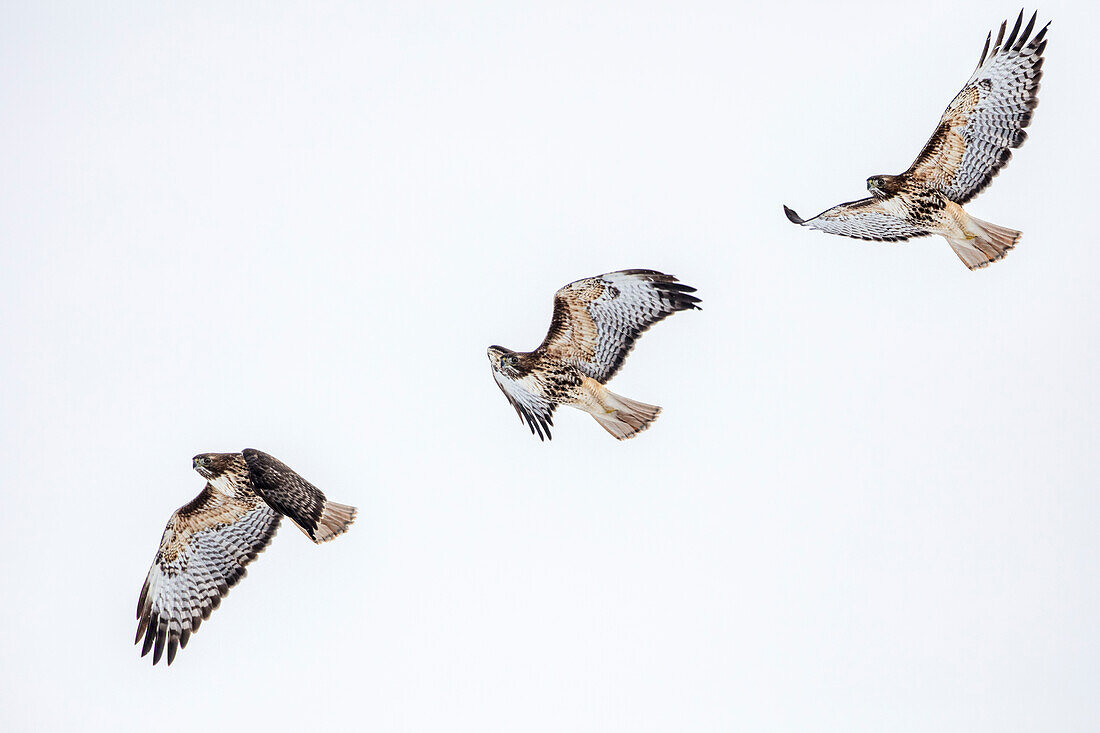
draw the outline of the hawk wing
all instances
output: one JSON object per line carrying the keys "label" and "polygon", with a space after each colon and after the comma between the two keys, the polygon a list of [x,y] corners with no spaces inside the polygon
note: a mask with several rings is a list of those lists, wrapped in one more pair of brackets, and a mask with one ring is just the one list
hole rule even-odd
{"label": "hawk wing", "polygon": [[789,207],[783,206],[789,220],[794,223],[834,234],[866,240],[893,242],[926,235],[930,232],[915,225],[899,215],[903,209],[897,205],[896,197],[881,199],[870,197],[856,201],[841,204],[829,209],[806,221]]}
{"label": "hawk wing", "polygon": [[1026,128],[1038,103],[1037,93],[1041,76],[1048,23],[1028,42],[1036,20],[1034,14],[1021,33],[1022,10],[1012,32],[1004,39],[1007,22],[1002,24],[991,53],[989,34],[976,70],[942,115],[939,125],[907,173],[923,183],[939,190],[956,203],[964,204],[985,188],[1010,159],[1012,149],[1020,147],[1026,138]]}
{"label": "hawk wing", "polygon": [[253,490],[276,512],[287,516],[312,540],[318,544],[330,540],[346,531],[355,518],[357,508],[328,501],[324,493],[279,460],[259,450],[245,449],[242,454],[248,466]]}
{"label": "hawk wing", "polygon": [[616,374],[641,334],[651,326],[675,312],[698,308],[699,299],[691,294],[695,288],[682,284],[673,276],[650,270],[635,269],[614,272],[576,281],[560,289],[555,296],[553,317],[549,332],[537,351],[549,354],[575,366],[588,376],[600,382],[606,382]]}
{"label": "hawk wing", "polygon": [[167,645],[167,663],[172,664],[179,646],[186,646],[190,636],[221,602],[221,598],[246,574],[245,568],[269,543],[278,528],[280,516],[256,497],[228,498],[213,491],[208,484],[196,499],[173,514],[163,534],[160,547],[142,589],[137,606],[138,626],[135,645],[144,637],[142,657],[154,650],[153,663],[158,664]]}
{"label": "hawk wing", "polygon": [[552,416],[557,404],[548,397],[541,381],[535,373],[529,372],[518,379],[512,379],[494,368],[493,375],[498,386],[515,409],[522,422],[526,422],[532,433],[538,435],[542,441],[551,438]]}

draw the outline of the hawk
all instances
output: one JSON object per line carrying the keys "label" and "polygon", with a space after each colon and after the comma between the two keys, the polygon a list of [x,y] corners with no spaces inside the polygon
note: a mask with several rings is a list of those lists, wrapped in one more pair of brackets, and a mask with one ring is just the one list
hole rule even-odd
{"label": "hawk", "polygon": [[137,607],[138,626],[135,644],[144,638],[142,657],[153,651],[153,664],[158,663],[167,647],[167,664],[173,663],[178,647],[183,647],[229,591],[246,573],[245,567],[269,544],[284,515],[318,545],[344,533],[355,519],[357,508],[328,501],[322,492],[276,458],[257,450],[247,449],[240,453],[202,454],[193,458],[193,468],[208,481],[199,496],[173,513],[162,536],[160,546],[141,591]]}
{"label": "hawk", "polygon": [[1036,19],[1035,13],[1021,32],[1022,11],[1006,40],[1003,22],[991,52],[989,33],[977,68],[943,114],[937,128],[909,169],[899,175],[874,175],[866,181],[871,197],[835,206],[806,221],[785,205],[786,216],[794,223],[831,233],[866,240],[893,242],[933,234],[942,235],[969,270],[979,269],[999,260],[1018,242],[1021,232],[983,221],[971,216],[961,207],[985,188],[1010,159],[1012,149],[1022,146],[1036,105],[1049,22],[1029,41]]}
{"label": "hawk", "polygon": [[700,299],[690,294],[696,289],[680,283],[675,277],[651,270],[635,269],[604,274],[570,283],[556,292],[550,330],[540,346],[531,352],[515,352],[500,346],[490,346],[487,353],[496,383],[520,416],[541,440],[549,439],[553,413],[558,405],[568,405],[590,413],[602,427],[619,440],[632,437],[652,424],[662,408],[631,400],[611,392],[605,385],[619,370],[642,332],[674,312],[699,308]]}

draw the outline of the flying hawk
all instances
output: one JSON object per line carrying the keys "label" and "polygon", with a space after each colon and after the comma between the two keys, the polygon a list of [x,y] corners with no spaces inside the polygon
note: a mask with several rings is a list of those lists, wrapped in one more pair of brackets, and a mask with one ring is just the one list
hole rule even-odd
{"label": "flying hawk", "polygon": [[142,589],[137,606],[138,627],[135,644],[144,638],[142,657],[154,650],[153,663],[158,664],[167,645],[167,664],[173,662],[179,645],[185,647],[189,639],[230,590],[246,573],[245,567],[270,543],[284,514],[315,543],[323,543],[345,532],[354,520],[356,508],[328,501],[322,492],[276,458],[257,450],[247,449],[240,453],[202,454],[193,458],[193,468],[208,481],[196,499],[176,511],[167,524],[156,556]]}
{"label": "flying hawk", "polygon": [[982,221],[971,216],[961,207],[985,188],[1011,157],[1011,149],[1021,147],[1035,107],[1042,69],[1048,23],[1028,42],[1036,20],[1035,14],[1020,33],[1023,12],[1006,40],[1003,22],[991,52],[989,34],[976,70],[943,114],[934,133],[909,169],[898,176],[882,175],[867,179],[870,198],[840,204],[806,221],[785,205],[785,213],[792,222],[830,233],[866,240],[895,242],[932,234],[941,234],[966,266],[974,271],[1000,259],[1020,240],[1021,232]]}
{"label": "flying hawk", "polygon": [[590,413],[603,428],[620,440],[632,437],[654,421],[662,408],[617,396],[604,386],[618,372],[638,337],[649,327],[677,311],[698,309],[694,288],[679,283],[675,277],[651,270],[634,269],[614,272],[579,280],[561,288],[555,295],[554,310],[549,332],[540,346],[532,352],[515,352],[499,346],[489,346],[488,353],[495,381],[519,415],[540,439],[549,439],[553,412],[560,403]]}

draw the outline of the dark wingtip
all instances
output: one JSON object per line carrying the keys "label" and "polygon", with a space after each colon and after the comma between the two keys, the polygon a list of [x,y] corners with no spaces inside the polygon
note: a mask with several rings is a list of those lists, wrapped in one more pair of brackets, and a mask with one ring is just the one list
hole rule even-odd
{"label": "dark wingtip", "polygon": [[1045,44],[1044,39],[1052,21],[1048,21],[1046,25],[1044,25],[1031,41],[1030,45],[1036,49],[1035,53],[1042,55],[1042,49],[1045,48]]}
{"label": "dark wingtip", "polygon": [[536,418],[532,423],[533,428],[532,432],[538,435],[540,442],[544,442],[550,438],[550,432],[547,426],[540,420]]}
{"label": "dark wingtip", "polygon": [[1009,36],[1005,41],[1002,49],[1007,50],[1013,48],[1021,28],[1024,10],[1022,8]]}
{"label": "dark wingtip", "polygon": [[991,32],[987,33],[987,37],[977,66],[980,68],[984,63],[986,59],[987,54],[989,50],[991,39]]}
{"label": "dark wingtip", "polygon": [[135,645],[139,643],[146,632],[147,626],[147,619],[141,619],[139,623],[136,634],[134,643]]}
{"label": "dark wingtip", "polygon": [[156,618],[151,618],[145,629],[145,635],[141,653],[141,657],[145,657],[152,649],[154,644],[156,633]]}
{"label": "dark wingtip", "polygon": [[153,664],[155,665],[160,662],[163,656],[168,635],[168,624],[162,618],[157,627],[155,642],[153,652]]}
{"label": "dark wingtip", "polygon": [[659,289],[668,292],[691,293],[697,290],[693,287],[680,282],[674,278],[672,279],[666,282],[659,283]]}
{"label": "dark wingtip", "polygon": [[552,421],[547,421],[535,415],[529,414],[522,410],[517,406],[516,410],[519,415],[521,423],[526,423],[533,435],[538,437],[541,441],[545,441],[551,438],[550,431],[550,425],[552,425]]}
{"label": "dark wingtip", "polygon": [[675,280],[672,276],[667,276],[671,278],[671,281],[659,283],[659,289],[669,296],[669,304],[674,312],[692,309],[700,309],[696,304],[701,302],[700,298],[690,294],[698,290],[694,287],[690,286]]}
{"label": "dark wingtip", "polygon": [[675,311],[690,310],[692,309],[701,310],[698,304],[702,302],[699,297],[685,293],[678,293],[672,304]]}
{"label": "dark wingtip", "polygon": [[784,212],[789,220],[793,223],[801,225],[805,222],[795,211],[788,206],[784,205]]}
{"label": "dark wingtip", "polygon": [[1002,43],[1007,26],[1007,20],[1002,22],[998,32],[998,35],[994,43],[993,54],[995,55],[1000,52]]}

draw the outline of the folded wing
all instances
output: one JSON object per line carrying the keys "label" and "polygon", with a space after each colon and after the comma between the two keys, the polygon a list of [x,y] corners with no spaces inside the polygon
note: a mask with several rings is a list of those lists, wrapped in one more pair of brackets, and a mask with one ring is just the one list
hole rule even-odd
{"label": "folded wing", "polygon": [[650,270],[635,269],[615,272],[577,281],[562,288],[555,295],[554,312],[550,330],[539,350],[572,364],[588,376],[605,383],[617,373],[639,337],[651,326],[677,311],[697,309],[700,299],[692,295],[696,288],[682,284],[673,276]]}
{"label": "folded wing", "polygon": [[277,530],[280,516],[255,496],[229,499],[214,492],[208,485],[196,499],[173,514],[162,537],[160,548],[144,583],[137,606],[138,627],[135,644],[144,639],[142,657],[153,651],[153,664],[158,663],[167,647],[167,663],[172,664],[179,646],[186,646],[190,636],[220,603],[222,598],[246,573],[245,567],[267,546]]}
{"label": "folded wing", "polygon": [[986,187],[1010,158],[1012,149],[1020,147],[1026,138],[1025,130],[1038,103],[1037,93],[1041,76],[1048,23],[1029,41],[1036,19],[1034,14],[1021,32],[1022,10],[1008,39],[1004,37],[1007,23],[1003,23],[991,52],[989,35],[978,66],[966,84],[945,111],[935,132],[908,171],[916,179],[939,190],[956,203],[964,204]]}
{"label": "folded wing", "polygon": [[245,449],[242,454],[248,466],[253,489],[272,509],[288,517],[314,542],[321,543],[330,540],[346,531],[354,521],[357,510],[353,507],[329,501],[323,492],[276,458],[259,450]]}

